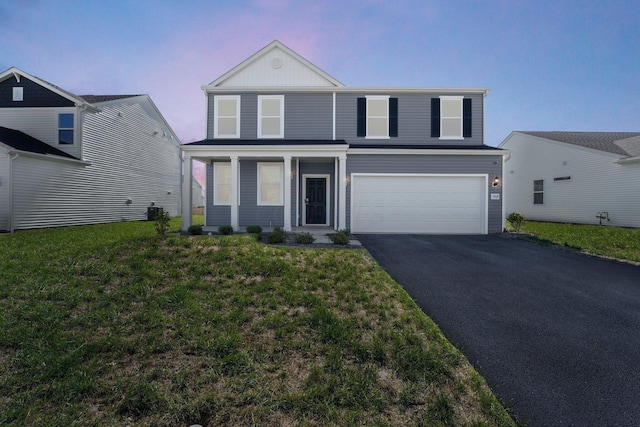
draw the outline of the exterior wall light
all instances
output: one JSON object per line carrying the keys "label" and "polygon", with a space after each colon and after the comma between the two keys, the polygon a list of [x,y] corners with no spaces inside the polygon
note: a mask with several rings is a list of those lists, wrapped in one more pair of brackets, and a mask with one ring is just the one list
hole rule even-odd
{"label": "exterior wall light", "polygon": [[493,180],[491,185],[495,188],[499,186],[500,184],[500,179],[497,175]]}

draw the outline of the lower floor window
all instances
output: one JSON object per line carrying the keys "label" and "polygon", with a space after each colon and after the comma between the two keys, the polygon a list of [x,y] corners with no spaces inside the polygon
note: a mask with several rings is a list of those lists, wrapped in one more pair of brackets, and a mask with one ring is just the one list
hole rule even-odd
{"label": "lower floor window", "polygon": [[544,198],[543,196],[544,192],[544,181],[542,180],[534,180],[534,184],[533,201],[534,204],[543,204]]}
{"label": "lower floor window", "polygon": [[279,206],[283,205],[283,200],[284,167],[283,163],[258,163],[258,196],[257,205],[266,205]]}
{"label": "lower floor window", "polygon": [[213,162],[214,174],[214,184],[213,188],[214,192],[214,205],[231,205],[231,164],[228,162]]}

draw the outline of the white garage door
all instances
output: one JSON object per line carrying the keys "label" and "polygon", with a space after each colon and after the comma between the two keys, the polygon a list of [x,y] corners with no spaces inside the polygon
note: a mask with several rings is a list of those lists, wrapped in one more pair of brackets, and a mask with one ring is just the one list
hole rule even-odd
{"label": "white garage door", "polygon": [[351,228],[353,232],[423,233],[460,234],[483,234],[487,233],[486,206],[486,177],[474,175],[393,175],[371,174],[352,174]]}

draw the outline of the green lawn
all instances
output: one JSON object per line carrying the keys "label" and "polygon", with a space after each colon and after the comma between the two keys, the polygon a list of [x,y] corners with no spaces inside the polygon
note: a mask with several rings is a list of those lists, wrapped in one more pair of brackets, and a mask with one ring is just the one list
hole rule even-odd
{"label": "green lawn", "polygon": [[[0,425],[39,426],[66,426],[133,425],[137,426],[240,425],[468,425],[514,425],[512,420],[465,358],[446,340],[438,328],[364,250],[279,247],[258,243],[250,235],[157,237],[152,222],[125,223],[26,231],[0,237]],[[178,230],[179,219],[172,219],[171,229]]]}
{"label": "green lawn", "polygon": [[537,238],[561,245],[577,249],[586,253],[631,261],[640,262],[640,229],[635,229],[607,226],[555,223],[526,221],[522,231],[534,234]]}

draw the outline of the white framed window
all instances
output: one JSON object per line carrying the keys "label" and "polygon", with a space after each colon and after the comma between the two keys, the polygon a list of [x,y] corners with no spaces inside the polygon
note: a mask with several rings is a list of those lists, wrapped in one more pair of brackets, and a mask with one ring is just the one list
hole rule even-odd
{"label": "white framed window", "polygon": [[231,162],[214,162],[213,165],[214,182],[213,189],[213,197],[214,205],[231,205]]}
{"label": "white framed window", "polygon": [[23,87],[13,87],[13,91],[12,98],[13,101],[23,101]]}
{"label": "white framed window", "polygon": [[58,143],[62,145],[69,145],[74,144],[74,113],[59,113],[58,116]]}
{"label": "white framed window", "polygon": [[268,162],[270,163],[260,162],[257,165],[258,170],[257,177],[258,195],[257,204],[260,206],[282,206],[284,203],[284,199],[283,195],[284,191],[284,164],[282,163]]}
{"label": "white framed window", "polygon": [[367,117],[366,122],[366,138],[375,139],[384,139],[389,138],[389,96],[366,96],[367,105],[366,106]]}
{"label": "white framed window", "polygon": [[533,204],[544,204],[544,180],[540,179],[541,180],[534,180],[533,183],[534,190],[533,193]]}
{"label": "white framed window", "polygon": [[262,95],[258,97],[258,138],[284,138],[284,95]]}
{"label": "white framed window", "polygon": [[214,138],[240,138],[240,95],[226,95],[222,96],[214,96]]}
{"label": "white framed window", "polygon": [[463,96],[440,96],[440,103],[441,107],[440,116],[440,139],[463,139]]}

